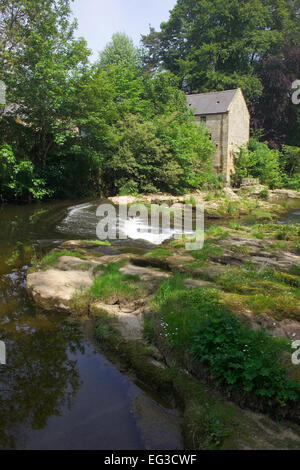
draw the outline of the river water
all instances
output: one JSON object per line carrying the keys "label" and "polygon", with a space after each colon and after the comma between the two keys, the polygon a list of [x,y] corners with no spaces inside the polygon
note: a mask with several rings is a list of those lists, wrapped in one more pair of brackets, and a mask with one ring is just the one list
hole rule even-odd
{"label": "river water", "polygon": [[[135,382],[95,349],[92,339],[79,324],[62,314],[45,312],[35,307],[26,294],[25,283],[27,268],[35,254],[42,254],[66,239],[96,239],[96,209],[100,201],[74,203],[65,201],[29,206],[1,206],[0,257],[0,340],[5,342],[7,350],[7,365],[0,365],[0,449],[105,449],[109,450],[136,449],[182,449],[180,428],[181,422],[180,415],[168,405]],[[150,242],[159,243],[170,237],[170,233],[163,233],[158,236],[145,235],[146,240],[129,240],[115,243],[114,249],[124,249],[135,252],[143,252]],[[296,208],[288,212],[281,222],[300,222],[300,210]],[[134,235],[141,221],[135,220],[124,226],[129,235]]]}
{"label": "river water", "polygon": [[[35,307],[27,296],[25,288],[26,271],[35,252],[41,254],[65,239],[95,239],[96,221],[95,211],[99,201],[76,204],[68,202],[59,202],[29,206],[1,206],[0,211],[1,220],[0,243],[0,339],[6,343],[7,365],[0,365],[0,449],[105,449],[109,450],[136,449],[182,449],[180,426],[182,420],[176,411],[136,383],[96,350],[90,337],[79,324],[72,322],[63,314],[45,312]],[[129,250],[145,250],[143,242],[127,242]]]}

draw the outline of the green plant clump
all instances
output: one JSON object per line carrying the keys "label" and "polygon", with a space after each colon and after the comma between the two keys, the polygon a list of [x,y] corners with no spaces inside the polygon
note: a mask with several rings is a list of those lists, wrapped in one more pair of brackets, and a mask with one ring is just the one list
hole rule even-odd
{"label": "green plant clump", "polygon": [[86,259],[81,253],[68,251],[69,250],[63,250],[65,251],[58,252],[54,252],[46,255],[40,260],[36,260],[33,265],[37,265],[43,269],[47,268],[47,267],[52,265],[55,264],[60,257],[65,256],[74,257],[82,259]]}
{"label": "green plant clump", "polygon": [[163,258],[172,256],[172,253],[168,250],[161,248],[154,250],[145,254],[146,257]]}
{"label": "green plant clump", "polygon": [[126,275],[120,272],[121,263],[113,263],[101,268],[103,274],[95,279],[89,291],[90,296],[96,299],[108,300],[109,298],[116,297],[128,300],[135,297],[139,286],[135,285],[139,281],[139,277],[134,275]]}
{"label": "green plant clump", "polygon": [[101,246],[111,246],[111,244],[108,240],[104,241],[98,240],[86,240],[83,242],[93,244]]}
{"label": "green plant clump", "polygon": [[191,290],[184,288],[182,280],[177,277],[165,282],[161,287],[156,298],[163,335],[167,341],[183,357],[187,350],[195,361],[207,367],[214,379],[227,388],[237,390],[243,393],[252,393],[266,400],[269,405],[276,404],[284,406],[290,401],[297,401],[299,397],[300,385],[290,380],[284,361],[284,353],[290,350],[288,342],[272,337],[263,330],[254,330],[231,313],[219,299],[220,294],[215,290],[204,288],[199,288]]}

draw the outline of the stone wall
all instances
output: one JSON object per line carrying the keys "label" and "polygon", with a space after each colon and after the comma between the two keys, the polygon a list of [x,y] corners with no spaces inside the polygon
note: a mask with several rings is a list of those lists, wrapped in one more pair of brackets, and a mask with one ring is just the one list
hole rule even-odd
{"label": "stone wall", "polygon": [[[228,148],[228,114],[211,114],[206,116],[206,121],[205,125],[208,129],[210,131],[212,140],[216,145],[216,151],[213,158],[213,164],[215,169],[217,173],[223,173],[227,158]],[[196,122],[200,126],[202,116],[195,116]]]}
{"label": "stone wall", "polygon": [[206,119],[205,125],[210,131],[212,140],[216,145],[216,152],[213,158],[213,164],[215,169],[218,174],[223,174],[226,182],[230,183],[231,176],[234,171],[234,154],[240,146],[248,144],[250,132],[250,117],[248,109],[241,90],[238,90],[230,106],[229,112],[220,114],[196,115],[195,118],[196,122],[199,126],[204,115]]}
{"label": "stone wall", "polygon": [[239,147],[244,145],[248,145],[249,141],[250,133],[250,115],[241,90],[238,90],[231,104],[229,112],[229,123],[228,142],[229,146],[228,157],[228,161],[226,166],[226,170],[227,176],[230,181],[230,176],[234,171],[234,153],[238,151]]}

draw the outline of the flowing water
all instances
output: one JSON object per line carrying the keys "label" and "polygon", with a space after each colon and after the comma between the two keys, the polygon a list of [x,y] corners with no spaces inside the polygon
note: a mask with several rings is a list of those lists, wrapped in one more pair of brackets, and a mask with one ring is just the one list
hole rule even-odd
{"label": "flowing water", "polygon": [[[35,252],[42,253],[66,239],[96,239],[96,208],[99,201],[76,205],[66,202],[60,202],[31,206],[1,206],[0,211],[1,218],[0,247],[0,339],[6,343],[7,365],[0,365],[0,448],[33,449],[181,449],[180,417],[178,413],[124,374],[100,353],[96,350],[90,337],[78,323],[72,323],[68,317],[62,314],[45,312],[35,307],[27,296],[25,286],[26,270]],[[128,249],[145,250],[143,241],[135,242],[127,242]]]}

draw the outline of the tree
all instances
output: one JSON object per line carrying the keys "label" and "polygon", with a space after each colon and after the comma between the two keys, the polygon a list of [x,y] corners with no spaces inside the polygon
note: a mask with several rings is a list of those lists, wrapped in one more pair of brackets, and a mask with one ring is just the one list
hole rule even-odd
{"label": "tree", "polygon": [[262,94],[262,86],[258,74],[262,60],[271,55],[277,56],[282,49],[286,35],[291,34],[294,44],[299,45],[300,36],[299,31],[299,20],[300,2],[291,0],[221,0],[178,0],[167,22],[162,23],[160,33],[151,28],[149,36],[142,36],[143,45],[148,49],[148,55],[145,66],[158,68],[162,67],[172,72],[180,77],[184,86],[191,92],[201,92],[241,87],[249,101],[255,100]]}
{"label": "tree", "polygon": [[201,181],[196,177],[195,168],[201,173],[206,173],[201,184],[212,174],[212,162],[211,155],[214,148],[206,131],[198,129],[193,119],[192,113],[187,106],[184,93],[177,88],[177,78],[168,73],[157,74],[154,78],[147,75],[132,76],[132,69],[110,65],[103,69],[93,70],[89,78],[82,80],[82,87],[78,96],[81,112],[81,116],[78,121],[85,134],[82,144],[85,152],[94,154],[99,162],[99,178],[104,194],[117,194],[126,187],[132,187],[139,191],[165,191],[178,192],[190,187],[199,187]]}
{"label": "tree", "polygon": [[32,149],[34,148],[35,159],[38,164],[45,166],[49,152],[54,145],[61,142],[63,134],[71,133],[73,125],[70,118],[72,106],[76,103],[74,99],[74,87],[83,67],[87,64],[88,52],[84,40],[73,40],[75,24],[69,22],[70,9],[68,0],[32,0],[27,2],[18,0],[19,8],[23,12],[16,26],[16,43],[20,33],[23,37],[19,47],[14,46],[9,54],[13,63],[13,68],[4,68],[4,80],[7,85],[8,99],[18,104],[13,115],[21,116],[22,122],[31,129]]}
{"label": "tree", "polygon": [[[175,193],[182,193],[193,187],[200,187],[212,174],[212,155],[214,148],[204,128],[199,129],[188,116],[184,124],[175,115],[158,116],[152,120],[143,121],[142,117],[130,114],[115,124],[114,129],[115,137],[110,146],[103,164],[103,180],[105,184],[107,193],[117,194],[126,187],[133,186],[138,192],[155,192],[159,191]],[[203,180],[197,179],[196,170],[204,175]]]}
{"label": "tree", "polygon": [[138,48],[134,46],[133,40],[126,35],[126,34],[118,32],[113,35],[111,40],[106,46],[102,52],[100,52],[98,64],[102,67],[109,65],[115,65],[127,67],[131,67],[132,66],[138,68],[141,64],[140,54]]}
{"label": "tree", "polygon": [[297,119],[299,114],[298,107],[292,103],[292,85],[294,81],[300,77],[300,47],[293,47],[290,43],[286,43],[281,57],[271,56],[264,60],[259,75],[263,88],[263,94],[254,106],[252,124],[254,129],[264,129],[264,137],[273,148],[281,148],[283,143],[300,146],[300,123]]}
{"label": "tree", "polygon": [[236,184],[240,184],[243,178],[248,177],[255,178],[259,178],[261,183],[267,185],[272,188],[281,187],[283,182],[282,177],[281,164],[281,155],[279,151],[270,149],[268,146],[267,142],[260,142],[251,137],[250,141],[249,148],[241,148],[236,160],[236,172],[234,176]]}
{"label": "tree", "polygon": [[[0,4],[0,26],[5,34],[0,42],[2,66],[2,78],[7,86],[7,101],[16,104],[9,115],[0,120],[2,143],[11,145],[16,159],[16,166],[21,161],[31,161],[35,177],[47,186],[54,176],[57,185],[62,183],[63,174],[69,170],[71,157],[75,169],[81,157],[74,151],[71,156],[69,149],[76,149],[73,144],[80,140],[73,117],[77,106],[77,91],[81,77],[86,69],[89,52],[83,39],[75,40],[73,36],[76,23],[70,20],[70,0],[14,0]],[[55,186],[48,194],[55,192],[59,186]],[[73,180],[69,173],[68,179]]]}

